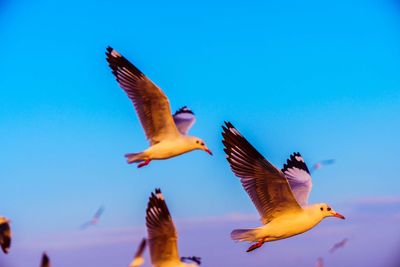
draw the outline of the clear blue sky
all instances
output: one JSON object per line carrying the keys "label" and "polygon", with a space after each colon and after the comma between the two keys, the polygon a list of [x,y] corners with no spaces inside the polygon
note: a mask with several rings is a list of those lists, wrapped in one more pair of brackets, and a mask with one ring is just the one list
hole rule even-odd
{"label": "clear blue sky", "polygon": [[[229,119],[273,163],[280,166],[293,151],[301,152],[309,164],[325,158],[335,158],[338,163],[315,173],[312,201],[325,201],[337,206],[359,198],[397,196],[400,188],[398,156],[400,129],[400,8],[394,0],[316,1],[218,1],[181,2],[133,1],[4,1],[0,2],[0,140],[1,214],[11,216],[17,237],[23,240],[32,238],[33,232],[47,234],[74,230],[103,204],[106,208],[101,227],[108,228],[143,226],[147,196],[156,187],[162,187],[176,218],[186,219],[235,213],[255,214],[255,210],[239,183],[230,171],[223,154],[220,135],[222,122]],[[111,45],[133,62],[167,93],[174,110],[186,104],[195,111],[198,120],[191,133],[203,138],[214,153],[214,158],[202,152],[195,152],[163,162],[153,162],[149,167],[139,170],[125,163],[124,153],[143,150],[147,145],[141,126],[130,102],[115,81],[106,63],[104,53],[107,45]]]}

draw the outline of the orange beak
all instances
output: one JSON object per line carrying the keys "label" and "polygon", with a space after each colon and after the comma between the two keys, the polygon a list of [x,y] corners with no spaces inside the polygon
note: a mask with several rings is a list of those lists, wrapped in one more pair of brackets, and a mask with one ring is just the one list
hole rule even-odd
{"label": "orange beak", "polygon": [[339,213],[338,214],[337,212],[333,214],[333,216],[344,220],[346,218],[344,216]]}
{"label": "orange beak", "polygon": [[210,151],[212,150],[209,150],[207,147],[204,151],[208,153],[209,155],[213,155],[214,154]]}

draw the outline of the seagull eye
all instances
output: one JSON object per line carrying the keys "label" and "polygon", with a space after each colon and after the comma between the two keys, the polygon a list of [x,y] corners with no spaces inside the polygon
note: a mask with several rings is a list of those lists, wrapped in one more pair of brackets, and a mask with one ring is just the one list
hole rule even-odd
{"label": "seagull eye", "polygon": [[323,211],[323,207],[320,207],[320,210]]}
{"label": "seagull eye", "polygon": [[328,207],[327,210],[330,211],[331,209],[332,208]]}

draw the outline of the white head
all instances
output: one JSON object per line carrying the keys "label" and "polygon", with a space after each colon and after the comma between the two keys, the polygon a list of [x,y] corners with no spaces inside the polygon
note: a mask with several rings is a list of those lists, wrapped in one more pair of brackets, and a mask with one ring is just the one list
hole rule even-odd
{"label": "white head", "polygon": [[190,136],[189,135],[187,139],[191,146],[193,150],[201,150],[206,152],[211,155],[213,155],[212,153],[205,144],[205,142],[201,139],[197,137]]}
{"label": "white head", "polygon": [[312,211],[313,214],[318,214],[322,219],[328,217],[336,217],[341,219],[345,219],[345,217],[331,208],[328,204],[324,203],[317,203],[319,204],[314,204],[310,207]]}

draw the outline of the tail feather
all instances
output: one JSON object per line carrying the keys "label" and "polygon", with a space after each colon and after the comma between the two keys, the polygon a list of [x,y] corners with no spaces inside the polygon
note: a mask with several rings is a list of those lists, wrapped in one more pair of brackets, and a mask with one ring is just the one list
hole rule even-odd
{"label": "tail feather", "polygon": [[143,152],[138,152],[140,153],[129,153],[125,154],[125,156],[127,159],[127,161],[129,164],[134,163],[140,162],[144,160],[142,157]]}
{"label": "tail feather", "polygon": [[255,229],[236,229],[231,232],[231,238],[236,241],[244,241],[253,242],[256,240],[255,235]]}

